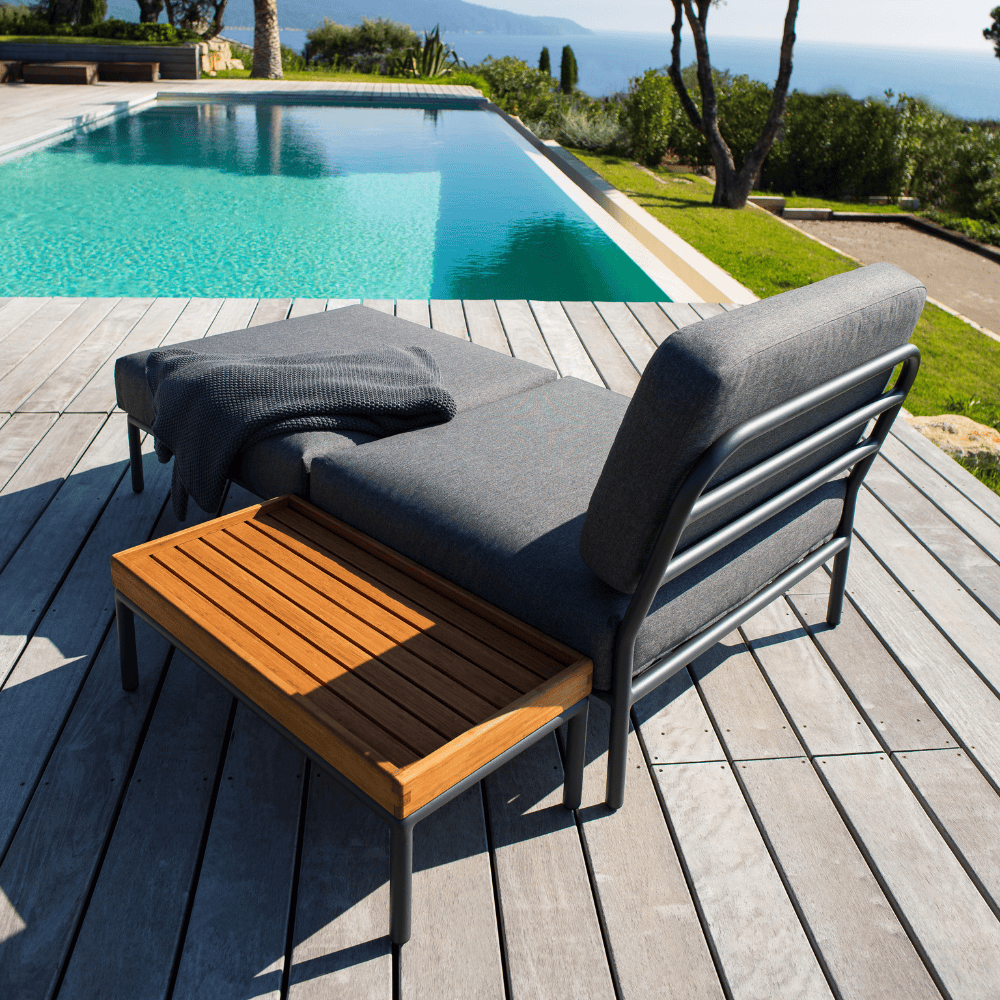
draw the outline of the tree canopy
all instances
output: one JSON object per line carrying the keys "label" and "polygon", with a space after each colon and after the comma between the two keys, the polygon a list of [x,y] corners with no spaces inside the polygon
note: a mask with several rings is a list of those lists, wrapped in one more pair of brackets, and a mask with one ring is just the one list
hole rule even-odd
{"label": "tree canopy", "polygon": [[994,43],[995,56],[1000,60],[1000,6],[996,6],[990,12],[990,16],[992,20],[992,26],[983,30],[983,34],[984,38]]}

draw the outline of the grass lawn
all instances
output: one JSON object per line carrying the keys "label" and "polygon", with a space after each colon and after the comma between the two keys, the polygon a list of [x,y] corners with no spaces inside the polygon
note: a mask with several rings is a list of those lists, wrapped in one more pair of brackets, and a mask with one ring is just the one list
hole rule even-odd
{"label": "grass lawn", "polygon": [[769,192],[761,191],[754,191],[753,195],[785,197],[786,201],[786,207],[799,208],[830,208],[837,212],[857,212],[891,214],[899,214],[902,210],[896,205],[870,205],[865,202],[848,202],[819,198],[782,195],[774,195]]}
{"label": "grass lawn", "polygon": [[[655,177],[620,157],[571,150],[581,160],[762,298],[853,269],[857,265],[757,209],[747,208],[737,211],[712,207],[713,184],[695,175],[657,171]],[[1000,428],[1000,344],[937,307],[926,304],[911,340],[921,349],[922,361],[917,380],[908,398],[906,407],[917,416],[957,412]],[[972,469],[978,477],[1000,493],[1000,477],[995,471]],[[795,199],[795,204],[820,201],[811,199]]]}

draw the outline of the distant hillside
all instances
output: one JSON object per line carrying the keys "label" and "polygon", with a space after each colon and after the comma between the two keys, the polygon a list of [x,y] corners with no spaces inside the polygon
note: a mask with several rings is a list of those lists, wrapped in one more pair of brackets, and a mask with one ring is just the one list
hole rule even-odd
{"label": "distant hillside", "polygon": [[[563,18],[530,16],[486,7],[461,0],[277,0],[280,27],[308,29],[318,25],[325,16],[340,24],[356,24],[364,18],[385,17],[408,24],[418,31],[430,29],[439,23],[443,31],[498,34],[545,35],[592,34],[589,30],[571,20]],[[232,27],[253,25],[253,0],[229,0],[225,13],[224,23]],[[108,16],[138,21],[138,5],[132,0],[108,0]]]}

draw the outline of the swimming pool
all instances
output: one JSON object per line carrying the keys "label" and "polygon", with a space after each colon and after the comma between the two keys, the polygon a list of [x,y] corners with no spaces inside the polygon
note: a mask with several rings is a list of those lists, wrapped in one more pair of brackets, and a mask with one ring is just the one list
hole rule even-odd
{"label": "swimming pool", "polygon": [[496,115],[482,109],[354,106],[262,101],[161,101],[141,111],[0,164],[0,190],[5,192],[0,234],[4,251],[0,295],[411,298],[489,298],[589,300],[664,300],[668,296],[645,270],[605,230],[612,231],[582,194],[573,195],[529,144]]}

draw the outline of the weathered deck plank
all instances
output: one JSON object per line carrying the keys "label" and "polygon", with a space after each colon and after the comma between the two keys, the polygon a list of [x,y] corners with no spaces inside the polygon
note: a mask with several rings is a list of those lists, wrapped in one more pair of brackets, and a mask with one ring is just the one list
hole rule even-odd
{"label": "weathered deck plank", "polygon": [[[634,708],[627,806],[612,816],[602,807],[605,708],[594,704],[583,808],[576,823],[559,805],[561,764],[551,739],[487,783],[488,824],[476,789],[417,827],[413,938],[396,962],[404,997],[505,996],[504,963],[511,996],[793,996],[936,997],[922,954],[952,997],[980,996],[995,975],[1000,887],[1000,706],[995,650],[1000,634],[995,593],[1000,555],[1000,500],[909,427],[898,426],[862,498],[843,623],[832,631],[824,623],[828,575],[820,570],[749,623],[733,635]],[[106,563],[110,551],[177,526],[165,503],[170,469],[148,458],[146,493],[130,493],[122,416],[112,417],[114,356],[258,323],[282,312],[302,316],[354,300],[154,300],[130,330],[110,332],[129,300],[96,320],[82,300],[12,299],[0,305],[0,340],[16,349],[17,396],[53,412],[17,412],[0,425],[0,511],[30,527],[0,575],[0,677],[12,673],[0,690],[0,842],[10,847],[0,866],[0,982],[3,995],[47,996],[66,970],[58,998],[160,996],[195,995],[210,981],[213,995],[276,995],[287,965],[294,1000],[337,993],[390,1000],[394,971],[387,936],[388,839],[383,824],[313,770],[307,773],[280,740],[262,764],[239,734],[226,746],[230,698],[176,654],[148,723],[143,722],[166,647],[140,625],[142,689],[126,697],[118,687]],[[718,309],[677,305],[580,303],[383,302],[398,314],[498,348],[594,382],[634,379],[664,336]],[[262,822],[261,842],[236,849],[248,816]],[[251,501],[234,489],[230,508]]]}

